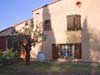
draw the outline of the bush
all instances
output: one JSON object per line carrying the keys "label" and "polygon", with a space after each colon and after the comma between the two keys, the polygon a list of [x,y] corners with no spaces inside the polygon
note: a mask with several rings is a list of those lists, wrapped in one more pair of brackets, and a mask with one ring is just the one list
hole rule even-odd
{"label": "bush", "polygon": [[17,53],[11,49],[8,49],[8,50],[1,52],[0,57],[1,63],[6,64],[10,64],[16,62],[18,57]]}
{"label": "bush", "polygon": [[0,64],[2,64],[2,61],[3,53],[0,49]]}

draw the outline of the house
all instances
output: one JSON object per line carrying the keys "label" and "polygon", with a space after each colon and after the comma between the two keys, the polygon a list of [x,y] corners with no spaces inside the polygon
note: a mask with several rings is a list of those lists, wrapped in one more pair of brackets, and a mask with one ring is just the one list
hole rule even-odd
{"label": "house", "polygon": [[35,9],[33,9],[33,17],[34,27],[35,29],[36,25],[40,25],[42,32],[45,37],[45,40],[44,40],[40,43],[35,46],[35,48],[32,47],[31,56],[36,59],[39,52],[44,52],[47,60],[53,59],[57,60],[58,59],[64,59],[73,61],[77,61],[94,62],[100,62],[100,38],[100,26],[99,28],[100,22],[99,23],[100,17],[100,1],[98,0],[90,1],[92,0],[55,0],[55,1],[48,4]]}
{"label": "house", "polygon": [[[0,32],[0,48],[5,50],[6,49],[14,47],[13,46],[13,42],[14,38],[18,37],[17,36],[17,31],[20,31],[21,34],[23,27],[26,27],[24,26],[28,23],[29,24],[32,20],[33,19],[29,19],[27,20],[26,20],[17,24],[16,24],[13,26],[3,30]],[[13,39],[13,40],[12,41],[12,39]],[[9,43],[10,43],[10,44],[9,45]]]}
{"label": "house", "polygon": [[[20,23],[16,24],[14,26],[10,27],[0,32],[0,48],[1,50],[7,50],[7,49],[10,49],[15,47],[19,47],[19,44],[16,39],[17,38],[17,36],[19,33],[23,33],[23,28],[25,28],[26,26],[31,24],[33,25],[33,22],[32,21],[33,19],[31,18],[31,19],[25,20],[25,21],[21,22]],[[23,58],[24,59],[25,58],[25,50],[23,48],[19,48],[19,49],[21,49],[21,58]],[[16,45],[16,46],[15,46]],[[18,49],[18,48],[17,48]]]}

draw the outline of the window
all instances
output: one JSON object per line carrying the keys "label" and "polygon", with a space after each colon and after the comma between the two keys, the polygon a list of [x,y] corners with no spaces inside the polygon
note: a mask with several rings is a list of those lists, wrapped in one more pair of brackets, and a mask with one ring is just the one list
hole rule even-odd
{"label": "window", "polygon": [[72,57],[73,55],[73,51],[72,44],[64,44],[60,45],[60,55],[63,57]]}
{"label": "window", "polygon": [[51,30],[51,21],[49,20],[45,20],[44,22],[44,26],[43,27],[44,31],[48,31]]}
{"label": "window", "polygon": [[67,30],[80,30],[81,28],[81,16],[79,15],[70,15],[68,16],[67,17]]}
{"label": "window", "polygon": [[63,57],[68,57],[66,58],[70,57],[80,59],[81,57],[81,43],[74,43],[76,44],[73,43],[71,44],[61,44],[60,47],[60,56]]}
{"label": "window", "polygon": [[16,40],[16,36],[9,36],[7,39],[7,48],[10,49],[14,47],[14,43]]}
{"label": "window", "polygon": [[81,43],[72,43],[70,44],[52,44],[52,55],[53,59],[64,58],[70,58],[81,59],[82,57],[82,55],[81,51],[82,53],[81,49],[82,51],[81,47]]}

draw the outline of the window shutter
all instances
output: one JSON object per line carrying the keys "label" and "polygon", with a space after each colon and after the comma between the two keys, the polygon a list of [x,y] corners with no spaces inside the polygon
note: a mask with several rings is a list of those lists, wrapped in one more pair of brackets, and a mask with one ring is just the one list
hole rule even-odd
{"label": "window shutter", "polygon": [[59,58],[59,44],[52,44],[52,58],[55,59]]}
{"label": "window shutter", "polygon": [[78,59],[82,58],[81,57],[81,43],[78,43],[74,44],[74,49],[75,47],[74,52],[74,57]]}
{"label": "window shutter", "polygon": [[81,28],[81,16],[79,15],[75,15],[75,28],[76,30],[80,30]]}
{"label": "window shutter", "polygon": [[73,15],[69,15],[68,17],[67,15],[67,30],[74,30],[74,16]]}
{"label": "window shutter", "polygon": [[67,29],[70,30],[80,30],[81,28],[81,16],[79,15],[71,15],[67,16]]}

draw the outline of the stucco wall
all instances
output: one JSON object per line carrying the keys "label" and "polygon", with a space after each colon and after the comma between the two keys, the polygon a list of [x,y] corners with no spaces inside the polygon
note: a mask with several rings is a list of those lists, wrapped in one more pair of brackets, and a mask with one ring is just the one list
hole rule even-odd
{"label": "stucco wall", "polygon": [[83,3],[80,11],[83,17],[82,23],[83,27],[82,34],[82,38],[83,48],[82,46],[83,52],[83,58],[88,61],[88,60],[93,61],[100,62],[100,54],[99,56],[100,50],[100,41],[99,39],[100,35],[99,37],[100,31],[100,26],[99,28],[100,22],[99,23],[100,17],[100,13],[99,15],[100,11],[100,4],[99,6],[100,2],[99,0],[94,0],[96,1],[92,0],[85,0],[81,2],[83,2]]}
{"label": "stucco wall", "polygon": [[[100,19],[100,13],[99,15],[100,11],[100,1],[98,0],[62,0],[58,2],[56,2],[54,3],[49,5],[46,7],[40,8],[34,11],[33,10],[34,17],[33,15],[34,19],[34,23],[35,25],[38,21],[38,23],[40,22],[42,27],[42,24],[43,20],[48,19],[50,19],[51,20],[52,30],[51,32],[47,31],[49,32],[44,32],[47,36],[47,41],[44,42],[45,45],[42,48],[42,50],[45,50],[46,54],[50,56],[47,57],[51,58],[52,56],[52,50],[50,45],[50,47],[46,47],[53,43],[65,43],[69,42],[68,38],[70,38],[71,42],[75,41],[76,42],[81,42],[82,44],[82,59],[80,60],[85,61],[93,61],[100,62],[100,55],[99,57],[100,50],[100,46],[99,48],[100,42],[99,37],[100,29],[99,25],[100,25],[99,21]],[[67,21],[66,16],[69,15],[75,15],[73,14],[77,14],[81,15],[81,22],[82,30],[78,32],[75,35],[75,32],[67,32]],[[76,5],[76,2],[79,1],[82,3],[80,5]],[[77,37],[75,38],[70,36],[72,36],[74,35]],[[36,13],[39,13],[37,16]]]}
{"label": "stucco wall", "polygon": [[[76,8],[74,3],[76,2],[74,1],[75,2],[66,0],[62,0],[58,2],[56,2],[53,4],[52,4],[45,6],[44,7],[34,11],[33,14],[34,14],[33,18],[34,16],[34,25],[39,24],[37,23],[41,23],[41,28],[43,25],[43,21],[47,19],[50,19],[51,20],[52,30],[50,31],[44,31],[44,35],[45,34],[47,39],[46,40],[45,42],[42,42],[42,45],[41,50],[45,52],[47,56],[45,57],[50,58],[52,58],[52,44],[57,43],[57,44],[61,44],[62,42],[62,44],[67,43],[75,43],[73,42],[80,43],[81,41],[81,31],[75,32],[67,32],[67,16],[69,15],[78,14],[80,13],[76,10],[78,9]],[[74,6],[71,6],[72,5]],[[76,37],[73,37],[74,36]],[[69,39],[70,38],[72,39]]]}

